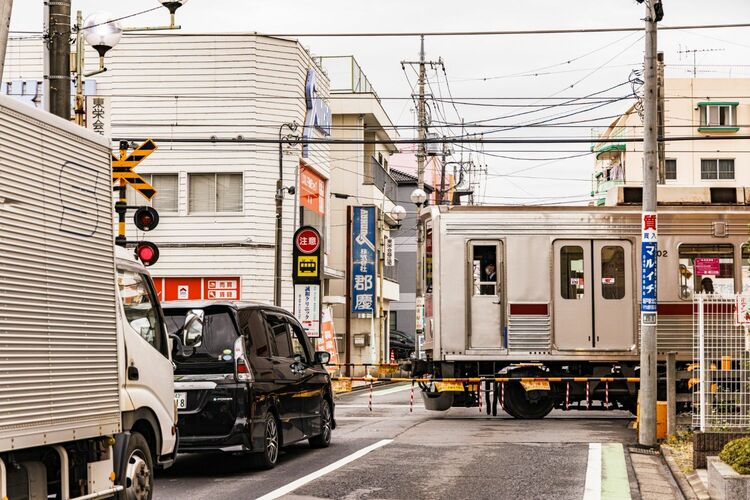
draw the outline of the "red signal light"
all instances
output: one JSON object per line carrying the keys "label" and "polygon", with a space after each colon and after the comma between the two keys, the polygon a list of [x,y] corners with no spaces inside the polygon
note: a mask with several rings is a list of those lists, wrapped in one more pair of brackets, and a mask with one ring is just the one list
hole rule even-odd
{"label": "red signal light", "polygon": [[159,249],[154,243],[146,241],[138,242],[135,248],[135,254],[138,259],[142,262],[144,266],[150,266],[156,263],[159,257]]}
{"label": "red signal light", "polygon": [[144,231],[151,231],[159,224],[159,215],[156,210],[149,206],[142,206],[137,209],[134,215],[134,222],[137,228]]}

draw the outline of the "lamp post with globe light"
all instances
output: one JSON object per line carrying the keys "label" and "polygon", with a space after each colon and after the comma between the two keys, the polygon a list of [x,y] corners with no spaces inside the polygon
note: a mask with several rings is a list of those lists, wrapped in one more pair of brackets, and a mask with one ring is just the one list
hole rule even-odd
{"label": "lamp post with globe light", "polygon": [[425,241],[424,232],[424,223],[421,217],[421,211],[427,200],[427,193],[422,189],[418,188],[411,192],[410,198],[417,208],[417,215],[416,234],[417,238],[416,257],[416,283],[415,306],[415,318],[416,322],[415,335],[415,346],[417,353],[417,360],[422,355],[419,340],[424,333],[424,245]]}

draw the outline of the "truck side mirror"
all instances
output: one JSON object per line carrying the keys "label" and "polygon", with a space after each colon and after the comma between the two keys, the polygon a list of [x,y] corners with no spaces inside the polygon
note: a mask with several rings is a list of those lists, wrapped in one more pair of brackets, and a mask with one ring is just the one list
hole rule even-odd
{"label": "truck side mirror", "polygon": [[201,345],[204,325],[205,310],[199,309],[192,309],[187,312],[185,318],[182,333],[184,340],[184,345],[187,347],[196,347]]}

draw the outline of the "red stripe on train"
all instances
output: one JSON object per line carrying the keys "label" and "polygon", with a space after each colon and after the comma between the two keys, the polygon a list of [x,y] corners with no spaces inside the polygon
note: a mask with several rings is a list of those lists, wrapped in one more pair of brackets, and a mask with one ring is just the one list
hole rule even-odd
{"label": "red stripe on train", "polygon": [[510,315],[548,315],[548,304],[543,303],[541,304],[530,304],[527,303],[523,304],[510,304]]}
{"label": "red stripe on train", "polygon": [[[658,306],[658,314],[668,316],[692,315],[697,314],[698,310],[697,305],[690,303],[660,303]],[[713,305],[704,305],[704,314],[733,314],[735,310],[734,304],[715,304]]]}

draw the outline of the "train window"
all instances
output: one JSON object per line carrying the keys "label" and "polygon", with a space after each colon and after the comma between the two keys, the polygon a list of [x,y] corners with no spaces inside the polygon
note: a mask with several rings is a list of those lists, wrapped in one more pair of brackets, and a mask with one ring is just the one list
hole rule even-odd
{"label": "train window", "polygon": [[497,272],[496,245],[476,245],[472,247],[472,259],[473,295],[497,295]]}
{"label": "train window", "polygon": [[745,294],[750,293],[750,244],[745,243],[742,247],[742,293]]}
{"label": "train window", "polygon": [[601,291],[603,299],[612,300],[618,300],[624,298],[625,294],[625,262],[624,249],[620,246],[606,246],[601,248]]}
{"label": "train window", "polygon": [[729,244],[712,245],[708,244],[684,244],[679,247],[679,263],[680,297],[684,299],[689,299],[696,293],[706,293],[729,294],[734,293],[734,252],[733,245]]}
{"label": "train window", "polygon": [[560,251],[561,271],[561,294],[564,299],[582,299],[584,296],[584,255],[583,248],[579,246],[563,246]]}

